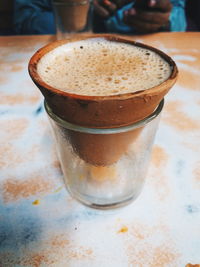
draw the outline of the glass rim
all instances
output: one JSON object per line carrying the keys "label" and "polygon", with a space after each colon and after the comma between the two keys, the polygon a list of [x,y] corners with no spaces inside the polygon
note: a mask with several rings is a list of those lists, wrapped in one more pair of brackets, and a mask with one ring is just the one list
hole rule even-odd
{"label": "glass rim", "polygon": [[157,117],[161,112],[163,108],[164,104],[164,98],[163,98],[155,110],[150,115],[143,119],[139,121],[129,125],[125,126],[110,128],[100,128],[86,127],[71,123],[66,121],[55,114],[48,105],[46,101],[44,99],[44,106],[46,111],[50,118],[60,125],[61,126],[69,130],[71,130],[84,133],[97,134],[112,134],[126,132],[139,128],[146,125],[147,124]]}

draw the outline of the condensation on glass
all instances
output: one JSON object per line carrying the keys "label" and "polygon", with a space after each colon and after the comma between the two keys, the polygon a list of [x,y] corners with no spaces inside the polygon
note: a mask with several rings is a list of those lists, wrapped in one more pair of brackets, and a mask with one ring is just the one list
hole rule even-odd
{"label": "condensation on glass", "polygon": [[149,116],[141,121],[128,126],[118,128],[106,129],[87,128],[68,123],[55,115],[45,102],[45,107],[51,123],[55,138],[58,155],[63,173],[66,186],[71,195],[78,200],[87,205],[92,207],[105,209],[122,206],[135,199],[140,193],[144,183],[152,147],[164,101],[163,99],[156,110]]}

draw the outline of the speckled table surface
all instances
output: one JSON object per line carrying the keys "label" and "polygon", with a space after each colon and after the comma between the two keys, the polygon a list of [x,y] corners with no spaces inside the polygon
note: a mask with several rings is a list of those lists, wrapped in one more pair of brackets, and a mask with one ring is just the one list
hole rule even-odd
{"label": "speckled table surface", "polygon": [[111,266],[120,267],[135,266],[147,267],[170,266],[175,267],[185,266],[189,263],[196,264],[200,263],[200,121],[200,33],[161,33],[133,38],[139,41],[152,45],[171,55],[177,63],[180,71],[179,80],[166,98],[166,103],[156,137],[146,183],[142,192],[136,201],[124,208],[116,210],[104,211],[94,210],[86,207],[74,200],[67,192],[64,185],[59,163],[56,156],[54,143],[50,133],[48,121],[43,108],[43,99],[40,93],[28,76],[27,67],[28,60],[37,49],[53,39],[53,36],[7,37],[0,37],[0,174],[0,267],[44,266],[67,267],[106,267]]}

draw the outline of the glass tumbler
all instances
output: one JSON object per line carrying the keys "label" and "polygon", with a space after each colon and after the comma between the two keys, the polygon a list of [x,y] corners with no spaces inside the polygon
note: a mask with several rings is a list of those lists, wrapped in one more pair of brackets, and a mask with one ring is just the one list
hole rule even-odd
{"label": "glass tumbler", "polygon": [[94,128],[88,128],[69,123],[54,114],[45,101],[45,108],[50,120],[55,138],[58,155],[63,173],[66,186],[70,194],[82,203],[91,207],[104,209],[118,207],[122,206],[135,199],[140,193],[144,183],[152,147],[160,116],[164,103],[164,98],[153,113],[144,119],[131,125],[115,128],[100,129]]}
{"label": "glass tumbler", "polygon": [[68,38],[70,34],[85,33],[91,33],[92,31],[92,4],[91,0],[52,0],[52,4],[54,12],[56,24],[56,35],[58,40],[66,38]]}

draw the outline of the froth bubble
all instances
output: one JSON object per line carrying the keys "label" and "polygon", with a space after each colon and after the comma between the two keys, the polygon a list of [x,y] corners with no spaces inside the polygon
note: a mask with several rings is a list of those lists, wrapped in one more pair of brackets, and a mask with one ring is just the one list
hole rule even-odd
{"label": "froth bubble", "polygon": [[45,82],[58,89],[71,93],[87,95],[108,95],[134,92],[138,90],[144,90],[161,83],[167,79],[171,72],[169,64],[156,53],[147,49],[124,43],[109,41],[102,38],[92,38],[92,39],[80,41],[73,43],[65,44],[44,55],[38,64],[38,73]]}

